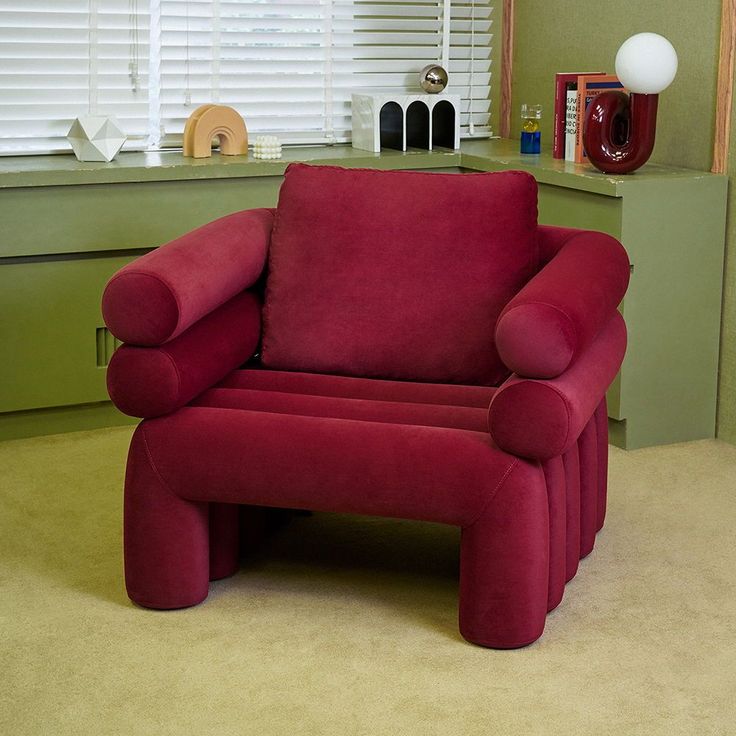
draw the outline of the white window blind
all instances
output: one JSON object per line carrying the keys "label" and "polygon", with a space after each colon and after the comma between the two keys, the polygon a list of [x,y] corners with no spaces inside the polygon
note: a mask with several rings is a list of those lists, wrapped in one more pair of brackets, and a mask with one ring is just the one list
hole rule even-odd
{"label": "white window blind", "polygon": [[272,133],[291,143],[342,142],[350,140],[350,92],[372,88],[417,89],[419,72],[428,62],[442,62],[448,53],[449,90],[463,98],[462,132],[467,134],[471,114],[476,133],[489,133],[492,21],[493,7],[490,0],[423,2],[400,0],[254,0],[161,0],[161,123],[164,145],[180,145],[185,119],[200,104],[214,101],[234,106],[244,117],[250,133]]}
{"label": "white window blind", "polygon": [[186,119],[198,105],[213,102],[234,106],[244,117],[250,134],[275,133],[286,143],[344,142],[350,139],[350,94],[358,89],[416,89],[420,68],[433,61],[447,64],[450,77],[448,91],[462,96],[462,132],[466,134],[472,117],[476,134],[489,133],[493,8],[491,0],[439,0],[435,2],[400,0],[0,0],[0,154],[70,150],[65,137],[73,119],[88,112],[115,115],[129,139],[128,148],[179,146]]}
{"label": "white window blind", "polygon": [[330,3],[318,0],[304,2],[215,0],[206,1],[192,0],[187,1],[161,0],[161,20],[160,105],[164,144],[179,144],[186,119],[198,105],[210,102],[231,105],[244,116],[249,133],[271,132],[279,135],[284,142],[317,142],[323,140]]}
{"label": "white window blind", "polygon": [[71,149],[65,138],[74,118],[89,112],[116,116],[129,140],[127,147],[145,146],[148,130],[148,0],[1,0],[0,5],[0,153],[36,153]]}
{"label": "white window blind", "polygon": [[472,111],[476,132],[489,132],[492,22],[493,7],[489,0],[424,3],[401,0],[386,0],[375,2],[360,0],[333,0],[334,26],[344,32],[334,43],[333,86],[335,128],[341,138],[350,134],[350,93],[358,88],[403,89],[418,87],[419,72],[429,62],[445,64],[450,76],[447,91],[462,96],[462,133],[467,133]]}

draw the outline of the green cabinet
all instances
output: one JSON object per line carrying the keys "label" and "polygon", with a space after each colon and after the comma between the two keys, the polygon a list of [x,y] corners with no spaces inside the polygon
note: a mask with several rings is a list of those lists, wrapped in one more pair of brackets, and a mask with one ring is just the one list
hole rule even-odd
{"label": "green cabinet", "polygon": [[632,175],[615,177],[602,174],[589,167],[552,159],[550,155],[520,156],[515,141],[472,142],[463,147],[463,165],[487,171],[522,169],[532,173],[539,183],[539,222],[547,224],[599,230],[619,238],[626,248],[631,262],[631,283],[621,308],[628,327],[628,350],[622,369],[607,397],[612,442],[628,449],[712,437],[715,431],[725,229],[727,178],[702,172],[648,165]]}
{"label": "green cabinet", "polygon": [[117,343],[104,326],[100,308],[101,294],[108,279],[124,265],[151,249],[217,217],[248,207],[271,206],[275,203],[281,176],[246,179],[206,179],[202,181],[160,181],[0,189],[0,218],[4,224],[0,271],[0,336],[8,359],[0,363],[0,439],[130,422],[109,404],[105,381],[106,366]]}
{"label": "green cabinet", "polygon": [[[109,402],[105,384],[106,366],[117,342],[104,326],[100,309],[101,294],[109,277],[132,259],[209,221],[241,209],[275,206],[287,161],[259,162],[240,157],[224,160],[217,157],[195,161],[172,154],[123,154],[113,164],[81,163],[69,156],[0,158],[0,221],[3,225],[0,241],[0,337],[7,359],[0,363],[0,439],[113,425],[135,421],[118,413]],[[437,170],[459,172],[459,155],[453,152],[376,155],[347,148],[316,148],[289,150],[284,157],[345,165]]]}
{"label": "green cabinet", "polygon": [[608,177],[584,167],[552,160],[548,155],[521,157],[512,141],[464,141],[461,151],[363,153],[348,147],[289,149],[281,162],[256,162],[243,157],[190,161],[177,154],[124,154],[111,164],[81,164],[71,157],[34,157],[0,160],[0,337],[7,357],[0,365],[0,439],[130,422],[107,402],[105,368],[116,342],[104,328],[98,304],[108,277],[133,258],[219,216],[249,207],[275,206],[287,158],[345,165],[444,171],[525,169],[539,181],[539,220],[543,223],[602,230],[622,239],[632,262],[632,282],[622,308],[629,330],[629,350],[622,370],[608,396],[613,442],[629,448],[714,436],[725,215],[726,177],[650,165],[630,177]]}
{"label": "green cabinet", "polygon": [[131,260],[131,256],[3,263],[0,269],[0,312],[4,315],[2,333],[3,345],[10,359],[0,362],[0,413],[54,406],[106,401],[105,368],[114,345],[103,324],[99,306],[101,288],[112,274]]}

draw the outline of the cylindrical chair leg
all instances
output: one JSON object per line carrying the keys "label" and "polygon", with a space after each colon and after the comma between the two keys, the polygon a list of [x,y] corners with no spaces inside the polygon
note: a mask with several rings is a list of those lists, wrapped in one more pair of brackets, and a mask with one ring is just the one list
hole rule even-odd
{"label": "cylindrical chair leg", "polygon": [[550,543],[548,595],[547,610],[552,611],[561,601],[564,594],[566,579],[566,481],[564,465],[561,455],[546,461],[542,464],[547,490],[549,517]]}
{"label": "cylindrical chair leg", "polygon": [[239,506],[235,504],[213,502],[209,504],[209,577],[211,581],[229,577],[237,572],[239,565]]}
{"label": "cylindrical chair leg", "polygon": [[596,530],[600,531],[604,524],[606,512],[607,500],[608,449],[608,421],[606,401],[605,397],[595,412],[596,429],[598,452],[597,464],[598,474],[598,490],[597,521]]}
{"label": "cylindrical chair leg", "polygon": [[179,498],[165,484],[152,465],[146,449],[144,436],[145,422],[135,432],[131,445],[126,472],[124,510],[124,551],[126,587],[130,599],[145,607],[163,609],[187,607],[199,603],[207,597],[209,574],[208,510],[206,503],[192,502]]}
{"label": "cylindrical chair leg", "polygon": [[570,581],[575,576],[578,569],[580,556],[580,462],[578,445],[576,441],[572,446],[563,456],[563,462],[566,479],[566,582]]}
{"label": "cylindrical chair leg", "polygon": [[549,538],[548,503],[542,470],[538,465],[520,461],[475,522],[462,530],[460,573],[460,631],[468,641],[487,647],[507,649],[526,646],[540,637],[544,628],[548,600]]}
{"label": "cylindrical chair leg", "polygon": [[598,447],[595,421],[592,417],[585,427],[578,441],[580,470],[580,560],[592,552],[595,542],[597,527],[599,497],[598,458]]}

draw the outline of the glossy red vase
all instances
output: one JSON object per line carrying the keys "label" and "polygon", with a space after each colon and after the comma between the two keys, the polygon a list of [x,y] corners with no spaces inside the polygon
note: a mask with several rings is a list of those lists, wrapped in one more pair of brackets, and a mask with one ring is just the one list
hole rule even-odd
{"label": "glossy red vase", "polygon": [[593,98],[586,111],[583,132],[583,142],[588,159],[597,168],[605,173],[623,174],[631,172],[642,166],[649,158],[654,148],[658,95],[632,93],[628,95],[621,92],[605,92]]}

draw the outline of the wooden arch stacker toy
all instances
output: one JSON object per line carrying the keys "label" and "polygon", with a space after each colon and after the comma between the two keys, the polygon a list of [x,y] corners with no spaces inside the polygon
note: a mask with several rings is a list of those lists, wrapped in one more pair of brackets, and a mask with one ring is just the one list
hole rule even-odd
{"label": "wooden arch stacker toy", "polygon": [[231,156],[247,154],[248,135],[245,123],[241,115],[231,107],[222,105],[208,104],[199,107],[190,115],[185,126],[183,141],[183,156],[198,158],[204,158],[212,156],[212,140],[219,137],[221,154]]}

